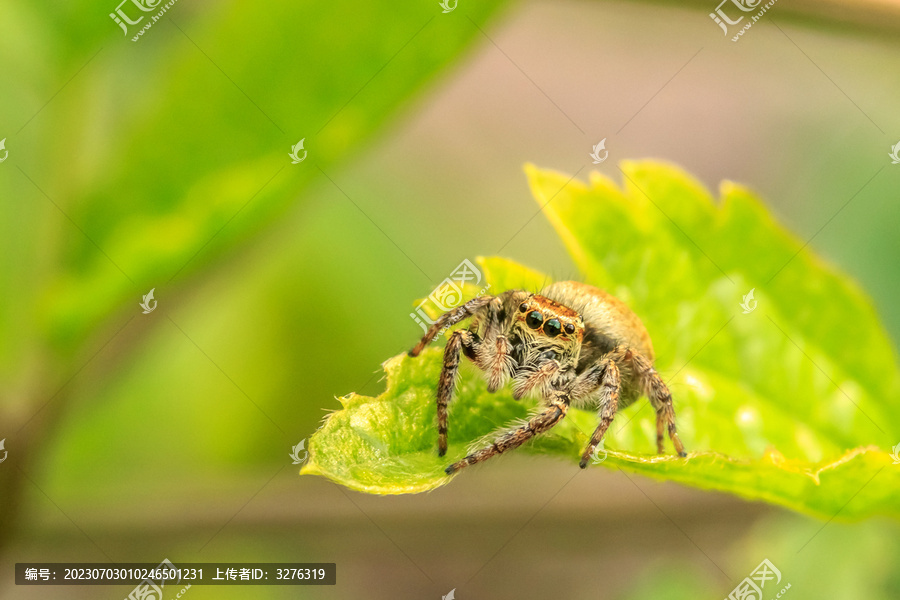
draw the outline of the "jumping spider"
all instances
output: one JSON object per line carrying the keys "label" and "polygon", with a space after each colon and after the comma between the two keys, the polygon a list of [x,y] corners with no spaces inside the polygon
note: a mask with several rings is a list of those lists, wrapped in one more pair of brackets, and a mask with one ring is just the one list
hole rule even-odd
{"label": "jumping spider", "polygon": [[519,290],[508,290],[496,296],[479,296],[439,317],[408,355],[415,357],[445,328],[472,317],[469,330],[454,330],[446,345],[437,391],[438,437],[439,456],[447,451],[448,405],[454,393],[461,352],[486,374],[488,391],[494,393],[509,380],[513,380],[513,397],[517,400],[529,393],[536,393],[546,406],[525,423],[500,434],[493,443],[470,454],[445,470],[449,474],[519,446],[533,437],[548,430],[564,418],[570,405],[581,406],[592,404],[598,408],[600,421],[579,463],[584,469],[620,406],[625,407],[643,394],[649,398],[657,414],[657,445],[659,454],[664,452],[664,432],[666,428],[679,456],[687,456],[676,431],[675,415],[670,392],[652,365],[654,355],[650,337],[640,320],[625,304],[602,290],[582,283],[568,281],[551,284],[537,294]]}

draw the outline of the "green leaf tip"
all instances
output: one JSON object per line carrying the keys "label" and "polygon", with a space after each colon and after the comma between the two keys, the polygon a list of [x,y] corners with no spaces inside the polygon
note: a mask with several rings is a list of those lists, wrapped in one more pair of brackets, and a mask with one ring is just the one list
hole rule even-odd
{"label": "green leaf tip", "polygon": [[[852,280],[814,255],[807,245],[778,224],[755,193],[740,185],[724,181],[718,201],[695,179],[673,165],[652,161],[623,161],[621,185],[593,172],[585,182],[566,174],[524,165],[534,197],[589,283],[604,288],[629,304],[650,332],[657,355],[655,366],[672,389],[680,434],[690,454],[687,458],[655,454],[655,415],[643,398],[618,412],[604,440],[607,453],[600,465],[771,503],[823,518],[855,519],[874,515],[900,516],[900,466],[890,450],[900,442],[900,375],[894,350],[868,298]],[[357,491],[379,494],[415,493],[434,489],[450,481],[443,468],[465,456],[472,444],[529,414],[536,401],[513,401],[507,389],[488,394],[482,375],[465,360],[449,419],[449,449],[445,458],[437,455],[435,392],[441,366],[442,349],[431,347],[415,359],[402,354],[385,362],[386,390],[375,398],[353,395],[341,399],[343,408],[331,414],[309,441],[309,461],[300,472],[321,475]],[[593,412],[573,408],[557,426],[515,452],[555,455],[576,464],[598,419]],[[476,259],[486,281],[465,288],[461,302],[473,297],[487,283],[492,294],[514,287],[536,291],[551,281],[543,274],[502,257]],[[846,323],[854,323],[853,344],[845,336]]]}

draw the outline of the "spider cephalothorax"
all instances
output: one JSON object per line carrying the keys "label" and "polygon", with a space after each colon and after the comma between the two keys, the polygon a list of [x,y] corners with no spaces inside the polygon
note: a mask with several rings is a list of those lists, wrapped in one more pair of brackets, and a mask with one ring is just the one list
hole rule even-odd
{"label": "spider cephalothorax", "polygon": [[461,352],[485,372],[489,391],[494,392],[511,379],[513,396],[518,399],[532,392],[543,400],[545,407],[525,424],[502,433],[491,445],[476,451],[446,469],[449,474],[515,447],[552,427],[564,417],[570,405],[596,405],[601,420],[579,463],[584,468],[620,406],[626,406],[642,394],[648,396],[657,413],[657,449],[662,454],[665,428],[679,455],[685,456],[684,448],[676,432],[671,395],[667,387],[652,366],[653,350],[649,336],[638,318],[620,301],[599,289],[576,281],[551,284],[537,295],[521,290],[509,290],[496,296],[480,296],[440,316],[409,354],[415,356],[445,328],[471,317],[473,321],[468,330],[455,330],[447,342],[437,391],[438,453],[443,457],[447,448],[448,405],[453,395]]}
{"label": "spider cephalothorax", "polygon": [[[543,396],[552,387],[557,387],[574,377],[584,331],[583,321],[575,311],[543,296],[530,295],[519,304],[513,316],[507,337],[512,360],[507,363],[510,368],[506,374],[514,380],[513,395],[517,400],[533,390],[539,390]],[[482,362],[491,355],[491,350],[484,348],[480,354]],[[492,385],[492,392],[497,388]]]}

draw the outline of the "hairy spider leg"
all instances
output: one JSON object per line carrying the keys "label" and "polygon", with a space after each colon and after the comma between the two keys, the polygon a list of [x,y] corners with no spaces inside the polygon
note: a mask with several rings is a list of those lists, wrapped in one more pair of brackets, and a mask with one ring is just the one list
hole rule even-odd
{"label": "hairy spider leg", "polygon": [[476,334],[470,331],[457,330],[451,336],[445,348],[442,369],[439,379],[436,398],[437,402],[438,432],[438,456],[444,456],[446,452],[448,443],[448,406],[454,393],[458,377],[458,370],[461,351],[471,358],[477,351],[481,343]]}
{"label": "hairy spider leg", "polygon": [[658,453],[664,453],[664,430],[668,429],[668,435],[671,440],[678,455],[685,458],[687,454],[683,444],[678,436],[675,421],[675,413],[671,393],[659,374],[652,366],[649,360],[639,353],[633,352],[631,358],[635,375],[642,390],[649,399],[657,414],[657,443]]}
{"label": "hairy spider leg", "polygon": [[512,354],[512,349],[500,318],[503,302],[500,297],[494,297],[484,310],[486,315],[483,334],[482,343],[477,352],[476,364],[486,373],[488,392],[495,393],[507,380],[515,372],[516,364]]}
{"label": "hairy spider leg", "polygon": [[593,394],[599,389],[599,396],[597,402],[600,422],[592,435],[579,463],[581,468],[586,468],[587,464],[611,423],[618,409],[618,405],[621,382],[619,369],[614,358],[620,355],[618,348],[603,356],[591,367],[578,376],[572,386],[571,395],[575,401]]}
{"label": "hairy spider leg", "polygon": [[447,467],[445,471],[448,475],[452,475],[467,466],[475,464],[519,446],[535,436],[548,430],[564,418],[569,408],[569,398],[564,392],[554,391],[545,408],[524,424],[500,435],[491,445],[470,454],[463,459]]}
{"label": "hairy spider leg", "polygon": [[495,297],[486,295],[477,297],[441,315],[431,326],[414,348],[409,351],[408,355],[412,357],[417,357],[427,345],[435,341],[442,330],[458,323],[474,315],[477,311],[490,303]]}

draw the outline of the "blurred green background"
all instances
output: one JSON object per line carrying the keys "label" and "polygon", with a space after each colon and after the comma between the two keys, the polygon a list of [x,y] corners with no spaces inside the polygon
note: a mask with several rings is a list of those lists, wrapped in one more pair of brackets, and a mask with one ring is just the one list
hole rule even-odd
{"label": "blurred green background", "polygon": [[[413,344],[421,330],[409,317],[412,300],[424,296],[464,258],[500,254],[561,278],[577,276],[559,241],[530,198],[521,166],[526,161],[572,173],[593,167],[618,180],[617,160],[652,156],[680,164],[714,190],[723,178],[747,183],[767,199],[773,212],[816,251],[851,274],[871,294],[894,340],[899,340],[900,166],[891,166],[886,154],[899,139],[900,4],[779,3],[735,44],[708,17],[716,2],[686,4],[625,2],[465,2],[446,14],[436,1],[400,6],[383,2],[177,3],[135,43],[108,16],[115,2],[33,3],[5,1],[0,22],[0,134],[10,155],[0,166],[0,434],[10,455],[0,466],[0,598],[123,598],[129,587],[15,587],[12,565],[28,561],[305,561],[338,563],[337,587],[192,587],[188,598],[438,598],[455,588],[457,597],[722,598],[765,557],[779,567],[792,597],[893,598],[900,596],[900,527],[894,522],[825,523],[763,505],[596,468],[574,476],[576,467],[547,458],[514,455],[484,466],[429,494],[406,497],[366,497],[317,478],[300,478],[288,454],[348,392],[379,393],[379,363]],[[594,167],[587,153],[604,137],[611,159]],[[159,308],[145,316],[137,303],[153,287]],[[308,157],[293,165],[287,153],[302,137]]]}

